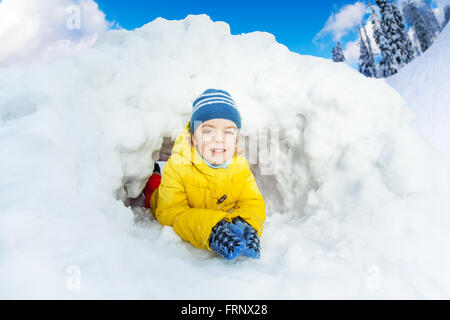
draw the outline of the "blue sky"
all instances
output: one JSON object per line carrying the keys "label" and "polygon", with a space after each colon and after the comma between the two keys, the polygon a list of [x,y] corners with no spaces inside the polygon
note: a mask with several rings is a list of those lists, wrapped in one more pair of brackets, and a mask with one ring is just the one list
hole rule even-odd
{"label": "blue sky", "polygon": [[[347,63],[353,67],[357,66],[359,58],[359,45],[357,27],[363,18],[367,18],[367,0],[321,0],[315,1],[287,0],[270,1],[262,0],[121,0],[0,0],[0,66],[16,66],[48,61],[76,53],[83,48],[91,46],[99,34],[117,26],[132,30],[161,17],[170,20],[180,20],[191,14],[206,14],[214,21],[224,21],[229,24],[232,34],[238,34],[256,31],[264,31],[273,34],[278,42],[283,44],[293,51],[302,54],[330,58],[332,48],[340,39]],[[445,5],[450,5],[450,0],[414,0],[418,1],[431,1],[439,21],[443,21]],[[377,47],[372,35],[371,24],[366,24],[368,36],[377,55]],[[84,23],[75,23],[81,19],[81,10]],[[34,40],[30,47],[30,39]],[[69,21],[74,25],[68,26]]]}
{"label": "blue sky", "polygon": [[274,34],[278,42],[284,44],[291,50],[299,53],[330,58],[330,51],[334,42],[329,36],[313,43],[314,37],[324,26],[333,11],[337,11],[345,5],[354,3],[357,1],[331,0],[308,1],[294,0],[289,1],[283,0],[275,1],[251,0],[243,1],[229,0],[223,1],[189,0],[97,0],[99,7],[106,15],[107,20],[114,21],[124,28],[131,30],[149,22],[158,17],[169,19],[183,19],[189,14],[199,14],[204,13],[210,16],[213,21],[225,21],[230,25],[231,33],[236,34],[258,31],[265,31]]}

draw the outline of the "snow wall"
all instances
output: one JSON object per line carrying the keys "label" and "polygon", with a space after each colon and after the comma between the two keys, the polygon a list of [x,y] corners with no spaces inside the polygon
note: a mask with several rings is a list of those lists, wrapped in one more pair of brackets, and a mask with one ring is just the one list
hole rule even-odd
{"label": "snow wall", "polygon": [[417,116],[415,125],[419,132],[431,142],[443,153],[450,159],[450,129],[449,129],[450,117],[450,25],[447,25],[433,45],[423,54],[407,65],[397,74],[387,79],[389,84],[397,90],[407,102],[409,106]]}
{"label": "snow wall", "polygon": [[[0,80],[0,293],[0,298],[276,298],[450,298],[450,219],[450,163],[424,140],[412,127],[413,115],[399,95],[382,80],[366,78],[344,64],[291,52],[265,31],[231,36],[229,25],[221,21],[214,22],[206,15],[189,15],[183,20],[157,19],[134,31],[118,30],[104,33],[94,46],[72,57],[24,69],[0,69]],[[163,137],[175,138],[189,119],[193,100],[207,88],[221,88],[230,92],[241,111],[244,136],[250,139],[262,132],[276,132],[279,152],[268,162],[269,153],[262,153],[252,167],[267,204],[267,218],[261,242],[261,260],[241,258],[228,262],[182,241],[170,227],[162,227],[154,220],[135,224],[132,212],[121,201],[139,195],[153,167],[151,155],[161,147]]]}

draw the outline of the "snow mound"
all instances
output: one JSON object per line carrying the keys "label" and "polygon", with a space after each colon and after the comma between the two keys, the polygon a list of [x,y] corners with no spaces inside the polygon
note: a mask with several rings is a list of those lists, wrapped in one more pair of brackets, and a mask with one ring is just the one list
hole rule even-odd
{"label": "snow mound", "polygon": [[[72,57],[21,70],[0,69],[0,148],[4,156],[0,158],[0,298],[300,298],[385,298],[450,297],[449,217],[450,164],[413,129],[413,116],[397,93],[382,80],[366,78],[344,64],[291,52],[266,32],[231,35],[228,23],[211,21],[207,15],[189,15],[183,20],[157,19],[134,31],[111,31],[101,36],[94,46]],[[180,240],[170,227],[163,227],[153,220],[135,224],[131,210],[121,201],[138,195],[153,167],[152,153],[160,149],[163,137],[176,137],[190,118],[192,100],[207,88],[221,88],[229,91],[241,110],[244,137],[261,139],[268,130],[276,148],[269,154],[261,148],[257,163],[251,165],[267,203],[267,219],[262,239],[261,260],[241,258],[227,262]]]}
{"label": "snow mound", "polygon": [[391,77],[387,80],[389,84],[397,90],[417,116],[415,124],[420,133],[448,157],[450,157],[450,132],[449,128],[450,118],[450,76],[450,28],[448,25],[441,33],[433,45],[422,55],[406,66],[397,74]]}

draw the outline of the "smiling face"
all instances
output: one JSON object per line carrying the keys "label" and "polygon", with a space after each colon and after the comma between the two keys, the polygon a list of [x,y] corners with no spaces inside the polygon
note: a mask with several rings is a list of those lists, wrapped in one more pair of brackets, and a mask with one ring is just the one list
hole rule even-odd
{"label": "smiling face", "polygon": [[236,146],[238,141],[238,130],[236,125],[233,121],[226,119],[212,119],[207,121],[206,121],[197,127],[192,137],[192,142],[194,146],[203,158],[213,165],[220,165],[232,158],[236,150]]}

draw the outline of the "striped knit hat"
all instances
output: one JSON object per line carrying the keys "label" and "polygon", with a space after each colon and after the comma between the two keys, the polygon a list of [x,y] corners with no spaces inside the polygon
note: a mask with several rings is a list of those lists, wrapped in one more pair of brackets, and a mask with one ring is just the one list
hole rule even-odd
{"label": "striped knit hat", "polygon": [[190,132],[193,133],[198,125],[211,119],[219,119],[217,118],[232,120],[240,130],[241,126],[241,117],[236,105],[229,93],[223,90],[215,89],[206,89],[193,103],[193,109],[190,124]]}

